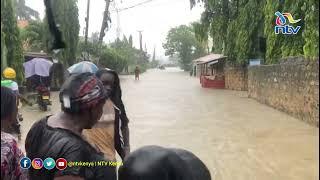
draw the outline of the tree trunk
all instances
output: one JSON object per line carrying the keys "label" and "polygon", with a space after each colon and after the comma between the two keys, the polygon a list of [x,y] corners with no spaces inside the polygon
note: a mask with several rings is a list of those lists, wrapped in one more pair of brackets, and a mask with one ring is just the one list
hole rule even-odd
{"label": "tree trunk", "polygon": [[104,32],[108,25],[109,14],[109,10],[110,0],[105,0],[106,2],[106,4],[103,18],[102,23],[101,29],[99,37],[99,43],[101,44],[105,35],[105,32]]}

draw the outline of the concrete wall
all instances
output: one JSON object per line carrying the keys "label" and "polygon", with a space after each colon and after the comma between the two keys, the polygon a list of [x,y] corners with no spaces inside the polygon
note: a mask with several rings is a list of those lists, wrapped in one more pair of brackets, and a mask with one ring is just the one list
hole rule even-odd
{"label": "concrete wall", "polygon": [[247,68],[245,67],[232,65],[228,65],[226,64],[224,69],[225,75],[225,88],[228,89],[233,90],[246,91],[248,88],[248,79]]}
{"label": "concrete wall", "polygon": [[309,61],[298,58],[287,58],[283,64],[270,65],[254,66],[248,68],[248,91],[249,97],[253,98],[261,102],[292,115],[295,117],[315,126],[319,127],[319,60],[315,61]]}

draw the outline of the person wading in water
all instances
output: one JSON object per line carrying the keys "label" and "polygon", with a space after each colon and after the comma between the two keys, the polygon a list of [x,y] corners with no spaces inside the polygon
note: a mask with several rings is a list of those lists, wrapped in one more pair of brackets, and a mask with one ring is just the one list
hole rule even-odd
{"label": "person wading in water", "polygon": [[135,71],[135,80],[139,80],[140,70],[138,66],[136,66]]}

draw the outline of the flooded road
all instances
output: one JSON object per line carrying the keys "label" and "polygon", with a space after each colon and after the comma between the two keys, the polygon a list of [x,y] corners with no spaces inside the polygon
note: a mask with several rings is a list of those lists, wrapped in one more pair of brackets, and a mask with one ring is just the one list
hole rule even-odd
{"label": "flooded road", "polygon": [[[186,73],[172,68],[164,71],[158,70],[150,70],[142,75],[139,81],[134,81],[134,76],[122,76],[121,81],[124,101],[130,121],[131,145],[132,150],[145,145],[160,145],[170,147],[178,147],[190,150],[206,163],[214,180],[313,180],[319,178],[319,129],[309,125],[283,113],[248,98],[246,92],[207,89],[201,88],[198,79],[191,77]],[[33,122],[49,113],[40,113],[36,107],[24,107],[22,111],[24,116],[23,127],[23,139]],[[57,111],[60,107],[58,103],[57,93],[53,93],[54,104],[51,111]]]}

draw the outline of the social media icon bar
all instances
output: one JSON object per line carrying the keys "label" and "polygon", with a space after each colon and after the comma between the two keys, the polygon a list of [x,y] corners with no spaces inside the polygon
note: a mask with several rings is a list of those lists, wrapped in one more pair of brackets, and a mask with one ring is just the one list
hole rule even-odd
{"label": "social media icon bar", "polygon": [[29,169],[31,166],[31,160],[27,157],[23,157],[22,159],[21,157],[20,163],[20,167],[23,169]]}
{"label": "social media icon bar", "polygon": [[49,170],[53,169],[56,165],[55,160],[51,158],[46,158],[43,163],[44,168],[48,170]]}
{"label": "social media icon bar", "polygon": [[56,167],[57,169],[62,170],[66,169],[67,165],[67,160],[63,158],[60,158],[56,160]]}
{"label": "social media icon bar", "polygon": [[32,161],[32,167],[35,169],[41,169],[43,166],[43,162],[41,158],[34,158]]}

